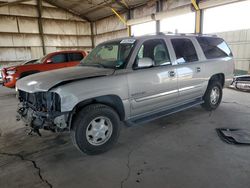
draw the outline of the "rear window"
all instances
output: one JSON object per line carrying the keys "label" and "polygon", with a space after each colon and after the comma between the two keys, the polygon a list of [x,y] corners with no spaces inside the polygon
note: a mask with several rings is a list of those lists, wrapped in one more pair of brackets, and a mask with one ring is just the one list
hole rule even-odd
{"label": "rear window", "polygon": [[179,38],[177,39],[172,39],[171,41],[176,55],[177,63],[181,64],[186,63],[198,61],[198,57],[194,46],[191,40],[189,39],[183,38]]}
{"label": "rear window", "polygon": [[220,38],[204,37],[197,37],[197,39],[207,59],[213,59],[218,58],[231,57],[232,55],[232,53],[230,49],[224,40]]}
{"label": "rear window", "polygon": [[69,61],[81,61],[83,59],[83,55],[80,53],[69,53]]}

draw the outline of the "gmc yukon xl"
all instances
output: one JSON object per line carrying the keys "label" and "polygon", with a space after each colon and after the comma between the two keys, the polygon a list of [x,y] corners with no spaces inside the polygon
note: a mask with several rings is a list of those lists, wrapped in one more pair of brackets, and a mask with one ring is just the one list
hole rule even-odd
{"label": "gmc yukon xl", "polygon": [[228,86],[233,80],[234,61],[231,51],[224,40],[215,36],[182,34],[170,35],[159,34],[157,35],[117,39],[105,42],[99,45],[76,67],[57,70],[32,75],[17,82],[18,95],[20,102],[18,110],[18,119],[22,119],[33,131],[39,134],[39,128],[56,132],[69,131],[74,144],[79,150],[88,154],[97,154],[107,151],[118,139],[121,121],[131,125],[156,119],[194,106],[199,105],[210,111],[218,107],[222,98],[222,88]]}

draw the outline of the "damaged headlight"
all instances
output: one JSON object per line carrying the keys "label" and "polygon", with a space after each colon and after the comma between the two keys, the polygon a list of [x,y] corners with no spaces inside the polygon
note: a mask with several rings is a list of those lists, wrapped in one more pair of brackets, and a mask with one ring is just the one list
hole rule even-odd
{"label": "damaged headlight", "polygon": [[34,110],[36,111],[45,112],[49,112],[56,111],[60,112],[61,108],[61,102],[60,97],[57,93],[51,92],[43,92],[29,93],[19,90],[19,98],[20,102],[22,102],[26,104]]}

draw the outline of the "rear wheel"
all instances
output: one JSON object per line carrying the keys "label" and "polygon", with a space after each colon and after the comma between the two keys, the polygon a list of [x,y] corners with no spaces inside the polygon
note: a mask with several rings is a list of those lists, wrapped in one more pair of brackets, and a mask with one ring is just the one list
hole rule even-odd
{"label": "rear wheel", "polygon": [[203,98],[204,102],[202,105],[206,110],[211,111],[216,109],[220,104],[222,99],[222,95],[223,95],[221,83],[218,81],[212,81],[209,85],[205,94]]}
{"label": "rear wheel", "polygon": [[71,133],[71,137],[74,144],[80,151],[92,155],[102,153],[110,149],[114,144],[117,140],[119,136],[120,126],[120,120],[118,114],[110,107],[105,105],[99,104],[94,104],[89,106],[88,106],[83,109],[77,114],[72,126]]}

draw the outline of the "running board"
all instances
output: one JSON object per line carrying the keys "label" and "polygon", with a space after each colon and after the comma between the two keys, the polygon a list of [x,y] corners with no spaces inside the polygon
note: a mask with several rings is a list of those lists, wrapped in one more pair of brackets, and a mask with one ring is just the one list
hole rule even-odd
{"label": "running board", "polygon": [[169,115],[175,113],[191,108],[201,104],[205,102],[201,99],[199,99],[197,100],[192,102],[170,109],[158,112],[149,115],[139,116],[141,117],[136,117],[131,119],[126,122],[128,126],[134,126],[135,124],[139,124],[144,123],[155,120],[159,118],[161,118]]}

